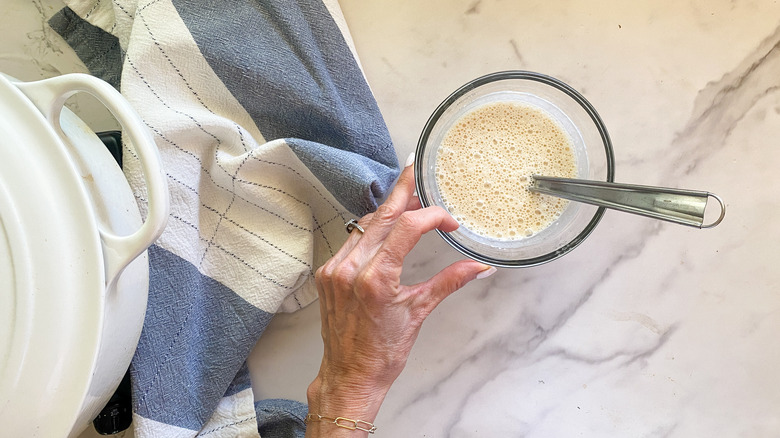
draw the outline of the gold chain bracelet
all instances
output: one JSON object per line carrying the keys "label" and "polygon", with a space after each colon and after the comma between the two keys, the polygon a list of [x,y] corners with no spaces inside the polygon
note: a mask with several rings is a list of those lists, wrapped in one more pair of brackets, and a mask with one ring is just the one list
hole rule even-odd
{"label": "gold chain bracelet", "polygon": [[309,413],[305,419],[305,423],[308,424],[313,421],[323,421],[332,423],[339,427],[351,430],[358,430],[365,431],[371,434],[375,434],[376,428],[372,423],[360,420],[356,420],[343,417],[328,417],[317,414],[313,414]]}

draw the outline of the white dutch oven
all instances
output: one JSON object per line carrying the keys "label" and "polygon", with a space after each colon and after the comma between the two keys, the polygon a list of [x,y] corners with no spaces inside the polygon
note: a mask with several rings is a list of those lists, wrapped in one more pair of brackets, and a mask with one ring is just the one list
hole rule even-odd
{"label": "white dutch oven", "polygon": [[[124,98],[108,84],[89,75],[71,74],[36,82],[25,83],[0,75],[0,436],[76,437],[99,412],[118,385],[129,364],[138,341],[146,309],[149,276],[146,249],[160,236],[169,213],[168,186],[152,136]],[[80,119],[62,105],[75,92],[86,92],[98,98],[123,125],[123,139],[131,141],[141,162],[147,186],[148,212],[144,222],[124,175],[101,141]]]}

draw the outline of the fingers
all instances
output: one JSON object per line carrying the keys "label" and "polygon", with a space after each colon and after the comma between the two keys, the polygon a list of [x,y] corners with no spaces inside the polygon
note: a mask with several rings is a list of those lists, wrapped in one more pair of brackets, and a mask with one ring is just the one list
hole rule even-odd
{"label": "fingers", "polygon": [[387,236],[398,218],[410,207],[413,208],[420,203],[414,199],[414,171],[413,166],[407,166],[402,172],[393,190],[383,204],[379,206],[377,210],[370,215],[370,220],[364,226],[366,231],[359,241],[356,245],[360,251],[361,256],[370,256],[374,254],[382,242]]}
{"label": "fingers", "polygon": [[464,286],[472,280],[485,278],[496,272],[496,268],[488,266],[473,260],[462,260],[456,262],[444,269],[427,281],[410,287],[416,292],[417,300],[422,301],[420,305],[427,315],[447,297]]}
{"label": "fingers", "polygon": [[332,258],[332,261],[341,262],[349,257],[356,260],[360,260],[362,265],[373,257],[382,242],[389,233],[397,218],[407,210],[420,208],[419,198],[414,195],[414,170],[409,159],[393,190],[384,203],[380,206],[376,212],[368,214],[359,220],[359,224],[366,232],[353,231],[345,242]]}
{"label": "fingers", "polygon": [[358,222],[366,232],[353,231],[345,243],[333,257],[331,263],[339,263],[348,262],[359,270],[371,264],[386,276],[399,275],[405,257],[419,241],[422,235],[436,228],[446,232],[453,231],[458,228],[458,223],[441,207],[431,207],[421,210],[420,199],[415,195],[414,170],[409,159],[393,190],[385,202],[373,213],[367,215]]}
{"label": "fingers", "polygon": [[[361,233],[357,230],[353,230],[349,235],[344,243],[335,254],[331,257],[330,262],[340,262],[344,260],[350,253],[357,244],[361,237]],[[365,217],[359,220],[359,225],[365,229],[365,228],[368,221]]]}
{"label": "fingers", "polygon": [[385,227],[389,224],[391,224],[405,211],[408,204],[413,195],[415,187],[414,180],[414,171],[413,166],[409,166],[403,169],[393,190],[386,200],[377,210],[373,215],[370,226],[374,228],[378,227]]}
{"label": "fingers", "polygon": [[418,196],[415,193],[409,200],[406,207],[406,211],[413,210],[417,210],[421,208],[421,202]]}
{"label": "fingers", "polygon": [[458,222],[445,210],[439,207],[434,206],[428,208],[405,212],[398,218],[376,254],[377,262],[400,266],[407,255],[419,241],[422,235],[435,229],[439,229],[446,232],[451,232],[458,228]]}
{"label": "fingers", "polygon": [[413,195],[415,188],[414,176],[413,155],[410,155],[403,170],[400,175],[395,187],[385,203],[394,210],[402,210],[407,205],[408,201]]}

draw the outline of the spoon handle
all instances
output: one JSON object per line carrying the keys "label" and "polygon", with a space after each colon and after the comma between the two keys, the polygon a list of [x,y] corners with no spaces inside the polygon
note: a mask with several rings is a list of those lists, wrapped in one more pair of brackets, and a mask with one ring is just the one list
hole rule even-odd
{"label": "spoon handle", "polygon": [[[576,179],[562,178],[533,175],[529,190],[566,199],[590,204],[699,228],[711,228],[720,223],[725,215],[725,205],[718,196],[709,192],[615,183]],[[703,225],[704,215],[707,202],[711,196],[720,204],[720,215],[712,224]]]}

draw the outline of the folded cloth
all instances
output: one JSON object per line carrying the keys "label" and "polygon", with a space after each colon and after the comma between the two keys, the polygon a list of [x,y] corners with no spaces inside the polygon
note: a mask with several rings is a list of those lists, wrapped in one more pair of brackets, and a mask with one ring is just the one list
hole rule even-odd
{"label": "folded cloth", "polygon": [[[374,210],[397,176],[399,166],[384,122],[359,66],[336,0],[235,0],[227,3],[192,0],[66,0],[68,6],[49,22],[71,44],[93,74],[107,76],[134,107],[154,135],[168,179],[172,203],[168,225],[159,241],[150,248],[150,286],[148,308],[139,345],[131,365],[135,433],[137,437],[250,436],[282,436],[302,432],[305,407],[289,402],[268,401],[255,404],[245,360],[275,312],[299,310],[317,298],[312,273],[338,249],[346,237],[344,222]],[[132,145],[124,144],[123,168],[144,214],[146,197],[142,174]]]}

